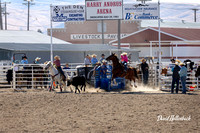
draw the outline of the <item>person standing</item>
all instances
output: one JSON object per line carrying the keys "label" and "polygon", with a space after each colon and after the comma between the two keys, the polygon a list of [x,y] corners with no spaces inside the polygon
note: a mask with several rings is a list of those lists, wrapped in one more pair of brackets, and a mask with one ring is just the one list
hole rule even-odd
{"label": "person standing", "polygon": [[90,60],[90,56],[88,55],[87,54],[84,60],[85,67],[86,66],[87,66],[91,64]]}
{"label": "person standing", "polygon": [[26,55],[22,56],[21,64],[28,64],[28,61],[26,56],[24,56]]}
{"label": "person standing", "polygon": [[146,59],[143,58],[142,61],[141,65],[141,69],[143,74],[143,81],[144,85],[147,85],[148,83],[149,69],[149,67],[147,63],[146,64]]}
{"label": "person standing", "polygon": [[179,76],[180,66],[179,68],[178,63],[176,63],[174,68],[172,68],[172,72],[173,72],[172,76],[172,80],[171,93],[174,93],[174,86],[176,83],[176,93],[178,93],[179,88],[179,84],[180,74]]}
{"label": "person standing", "polygon": [[65,82],[66,78],[66,77],[61,67],[60,61],[60,57],[57,55],[53,58],[55,59],[53,63],[56,67],[56,68],[61,75],[63,76],[63,79]]}
{"label": "person standing", "polygon": [[102,54],[100,59],[99,60],[101,64],[104,59],[105,61],[105,56],[106,55]]}
{"label": "person standing", "polygon": [[96,57],[98,55],[93,54],[92,56],[91,63],[94,68],[95,66],[98,61]]}
{"label": "person standing", "polygon": [[39,61],[42,59],[40,57],[36,57],[36,60],[35,58],[34,64],[39,64]]}
{"label": "person standing", "polygon": [[182,93],[185,94],[186,94],[186,81],[187,73],[187,69],[184,64],[185,63],[181,63],[180,66],[181,66],[180,73],[179,72],[182,86]]}

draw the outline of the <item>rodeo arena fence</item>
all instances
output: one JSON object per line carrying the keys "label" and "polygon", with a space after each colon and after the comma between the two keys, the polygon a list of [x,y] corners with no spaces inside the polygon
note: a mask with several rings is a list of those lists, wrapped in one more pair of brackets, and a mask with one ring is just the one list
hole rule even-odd
{"label": "rodeo arena fence", "polygon": [[[28,89],[41,88],[47,89],[50,87],[51,83],[51,77],[48,70],[44,70],[44,64],[25,64],[27,65],[19,64],[4,63],[0,63],[0,88],[11,88],[15,89],[28,88]],[[93,71],[94,69],[93,67],[89,67],[85,68],[83,64],[84,63],[69,63],[69,65],[70,69],[65,69],[64,71],[69,77],[70,78],[73,76],[77,75],[82,76],[80,75],[85,76],[89,83],[93,84],[95,88],[99,87],[104,88],[110,90],[117,88],[125,88],[125,79],[123,78],[119,78],[115,79],[115,83],[111,81],[112,73],[112,69],[110,66],[107,73],[107,79],[99,79],[96,77],[100,77],[98,75],[94,75]],[[170,63],[165,63],[163,62],[161,67],[163,68],[167,68],[167,74],[163,75],[159,78],[159,68],[158,64],[149,63],[149,74],[148,85],[154,87],[160,87],[161,90],[167,90],[171,89],[172,75],[172,73]],[[186,82],[186,87],[190,90],[196,90],[200,89],[200,77],[195,77],[195,72],[197,68],[200,64],[195,63],[194,68],[194,70],[189,70],[188,68],[188,74]],[[137,68],[138,72],[138,76],[139,78],[136,82],[136,84],[144,82],[143,81],[143,76],[140,69],[140,64],[138,63],[131,63],[128,65]],[[97,83],[101,80],[103,84],[99,84]],[[108,84],[106,88],[105,83],[109,83]],[[182,88],[180,82],[180,89]],[[107,82],[104,80],[108,80]]]}

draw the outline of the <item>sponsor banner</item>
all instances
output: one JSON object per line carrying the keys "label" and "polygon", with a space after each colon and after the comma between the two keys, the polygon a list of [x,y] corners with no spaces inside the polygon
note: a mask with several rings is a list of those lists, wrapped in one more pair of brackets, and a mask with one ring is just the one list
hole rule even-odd
{"label": "sponsor banner", "polygon": [[74,21],[84,21],[85,19],[85,6],[83,5],[68,5],[64,6],[61,5],[57,6],[52,6],[52,21],[55,22],[59,22]]}
{"label": "sponsor banner", "polygon": [[124,20],[154,20],[158,19],[158,4],[124,4]]}
{"label": "sponsor banner", "polygon": [[[98,39],[102,39],[102,34],[71,34],[71,40],[85,40]],[[114,39],[112,40],[117,39],[117,34],[104,34],[104,39]],[[127,35],[129,34],[121,34],[121,38]]]}
{"label": "sponsor banner", "polygon": [[108,19],[112,20],[117,19],[123,19],[123,0],[85,0],[86,14],[86,20],[99,20]]}

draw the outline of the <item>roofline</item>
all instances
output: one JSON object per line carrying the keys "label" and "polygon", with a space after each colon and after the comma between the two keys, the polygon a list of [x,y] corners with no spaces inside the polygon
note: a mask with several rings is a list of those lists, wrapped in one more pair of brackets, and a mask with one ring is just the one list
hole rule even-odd
{"label": "roofline", "polygon": [[[141,30],[137,31],[127,35],[127,36],[122,37],[120,40],[133,35],[139,33],[148,29],[150,28],[147,28],[149,27],[145,28]],[[117,39],[110,41],[109,44],[110,44],[118,40],[119,39]]]}
{"label": "roofline", "polygon": [[[162,33],[172,37],[177,38],[184,41],[188,41],[186,39],[176,36],[166,32],[162,31],[160,31]],[[151,29],[155,31],[159,32],[159,30],[155,29],[151,27],[148,28]]]}
{"label": "roofline", "polygon": [[[121,38],[120,40],[128,37],[136,34],[144,31],[149,29],[159,32],[159,30],[155,29],[151,27],[146,27],[148,28],[145,28],[141,30],[134,32],[128,35]],[[179,39],[185,41],[189,41],[185,39],[171,34],[163,31],[160,31],[162,33],[169,36]],[[117,39],[110,41],[109,44],[110,44],[118,40],[119,39]]]}

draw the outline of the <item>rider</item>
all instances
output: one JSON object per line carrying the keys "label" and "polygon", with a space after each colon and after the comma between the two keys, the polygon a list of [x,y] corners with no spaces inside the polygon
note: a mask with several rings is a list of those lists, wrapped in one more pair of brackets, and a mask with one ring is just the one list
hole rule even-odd
{"label": "rider", "polygon": [[124,51],[121,55],[121,61],[124,66],[125,70],[127,70],[127,65],[128,59],[126,51],[125,53]]}
{"label": "rider", "polygon": [[56,68],[61,75],[63,76],[63,79],[65,82],[66,78],[66,77],[61,67],[60,62],[60,58],[57,54],[54,58],[55,59],[53,63],[56,67]]}

